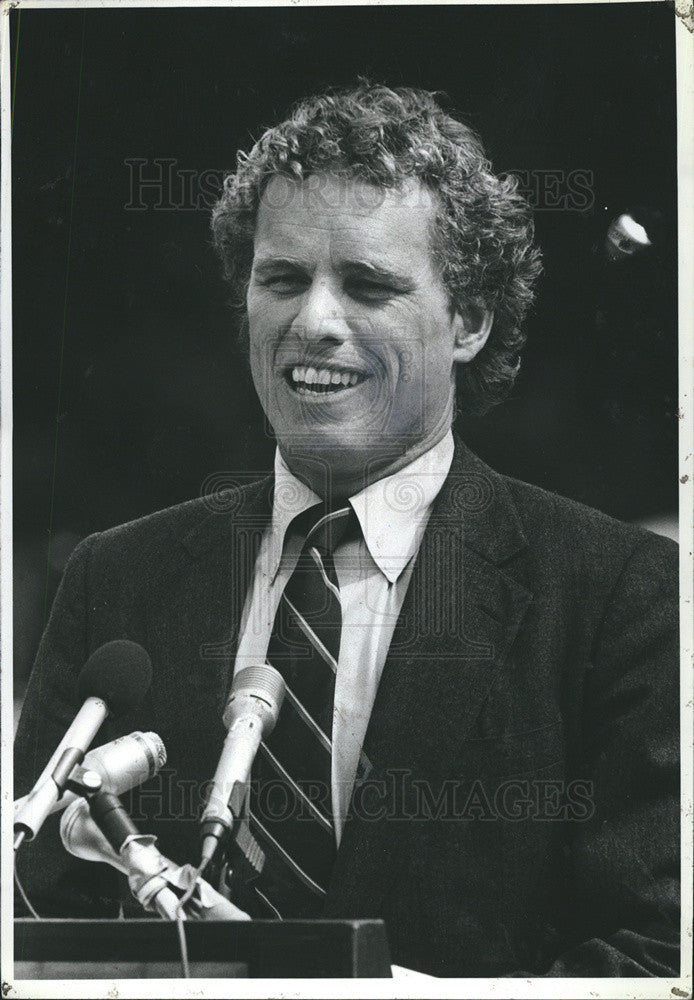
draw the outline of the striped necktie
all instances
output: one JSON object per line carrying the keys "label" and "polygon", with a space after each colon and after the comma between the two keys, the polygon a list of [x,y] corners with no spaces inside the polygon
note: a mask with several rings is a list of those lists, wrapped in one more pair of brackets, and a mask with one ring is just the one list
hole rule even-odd
{"label": "striped necktie", "polygon": [[254,767],[249,810],[250,827],[266,854],[265,868],[254,890],[266,906],[267,915],[299,918],[319,915],[336,855],[336,844],[332,816],[331,775],[333,703],[342,624],[339,588],[331,553],[357,519],[349,507],[326,513],[322,505],[300,514],[290,527],[306,537],[299,558],[280,600],[267,653],[267,661],[283,675],[287,688],[284,704],[275,730],[262,745]]}

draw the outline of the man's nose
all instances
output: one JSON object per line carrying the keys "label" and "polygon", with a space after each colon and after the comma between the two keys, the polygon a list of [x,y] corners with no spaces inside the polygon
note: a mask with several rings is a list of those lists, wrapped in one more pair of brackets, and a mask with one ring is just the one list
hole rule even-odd
{"label": "man's nose", "polygon": [[344,308],[339,289],[325,278],[316,278],[304,293],[300,309],[296,316],[292,325],[292,330],[298,338],[309,341],[326,339],[327,340],[343,341],[349,335],[349,324],[344,312]]}

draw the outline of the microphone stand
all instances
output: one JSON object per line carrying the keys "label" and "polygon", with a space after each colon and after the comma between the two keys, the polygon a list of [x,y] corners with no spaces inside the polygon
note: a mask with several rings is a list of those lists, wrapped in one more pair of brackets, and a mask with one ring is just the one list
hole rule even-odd
{"label": "microphone stand", "polygon": [[[117,795],[103,790],[101,777],[97,772],[80,769],[68,782],[68,788],[86,802],[91,817],[102,836],[97,844],[91,844],[94,860],[106,861],[126,875],[131,892],[145,910],[158,913],[164,919],[177,920],[178,897],[171,888],[168,873],[175,866],[157,850],[155,836],[141,833],[129,816]],[[67,825],[82,804],[79,799],[63,816]]]}
{"label": "microphone stand", "polygon": [[233,787],[227,806],[229,821],[226,825],[203,822],[201,829],[201,839],[209,844],[213,841],[209,834],[214,827],[215,848],[213,853],[202,851],[202,860],[198,871],[204,870],[208,879],[224,897],[244,909],[244,899],[249,889],[262,873],[265,863],[265,853],[249,829],[248,808],[250,796],[250,783],[236,782]]}
{"label": "microphone stand", "polygon": [[[64,812],[61,829],[65,847],[77,856],[90,860],[109,863],[126,875],[131,892],[145,910],[158,913],[163,919],[174,921],[181,919],[214,920],[237,920],[242,918],[229,901],[198,875],[191,865],[178,866],[161,854],[156,845],[157,837],[140,832],[115,794],[102,790],[101,777],[95,772],[82,771],[70,780],[69,788],[80,797]],[[69,843],[73,836],[79,843]]]}

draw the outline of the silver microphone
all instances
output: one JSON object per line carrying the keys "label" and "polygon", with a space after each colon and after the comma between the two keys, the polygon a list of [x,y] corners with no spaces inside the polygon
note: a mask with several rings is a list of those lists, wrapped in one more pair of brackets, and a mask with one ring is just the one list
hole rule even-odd
{"label": "silver microphone", "polygon": [[15,809],[14,821],[15,851],[26,840],[33,840],[65,790],[69,777],[75,766],[81,763],[98,730],[109,714],[116,717],[130,714],[139,708],[151,683],[152,667],[149,656],[141,646],[128,640],[115,640],[103,645],[93,652],[78,676],[77,693],[83,704],[21,807]]}
{"label": "silver microphone", "polygon": [[232,828],[234,819],[229,804],[235,789],[241,789],[248,784],[253,763],[261,741],[271,733],[277,722],[287,687],[280,673],[268,664],[246,667],[235,675],[223,717],[228,732],[214,777],[208,800],[202,814],[202,845],[201,860],[206,862],[211,859],[220,840]]}
{"label": "silver microphone", "polygon": [[[166,762],[166,752],[163,742],[155,732],[135,732],[122,736],[87,753],[81,766],[84,770],[96,771],[101,778],[103,789],[117,795],[122,795],[156,775]],[[22,823],[34,834],[45,816],[45,808],[41,797],[32,793],[14,802],[15,817],[21,816]],[[53,802],[48,809],[48,814],[63,810],[79,797],[71,791],[65,791],[60,798]]]}

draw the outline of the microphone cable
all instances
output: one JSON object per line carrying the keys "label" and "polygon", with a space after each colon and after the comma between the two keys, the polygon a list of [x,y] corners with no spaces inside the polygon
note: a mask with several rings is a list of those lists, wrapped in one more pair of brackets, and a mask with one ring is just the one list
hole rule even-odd
{"label": "microphone cable", "polygon": [[209,858],[205,857],[200,863],[196,870],[188,888],[178,902],[175,913],[181,959],[183,978],[190,979],[190,972],[186,937],[183,916],[184,907],[192,897],[196,889],[198,878],[200,878],[208,863]]}
{"label": "microphone cable", "polygon": [[187,944],[183,920],[181,911],[177,907],[176,916],[176,925],[178,934],[182,973],[182,978],[186,979],[190,979],[190,971],[188,957]]}
{"label": "microphone cable", "polygon": [[44,919],[40,916],[31,903],[23,887],[18,874],[15,854],[14,861],[14,882],[26,907],[33,919],[38,920]]}
{"label": "microphone cable", "polygon": [[[192,886],[186,892],[179,902],[176,912],[176,923],[178,934],[183,978],[190,979],[190,973],[186,936],[182,917],[183,907],[192,895],[198,878],[205,866],[204,862],[198,869]],[[43,920],[31,903],[24,889],[18,874],[15,856],[14,863],[14,881],[24,904],[32,918],[39,921]]]}

